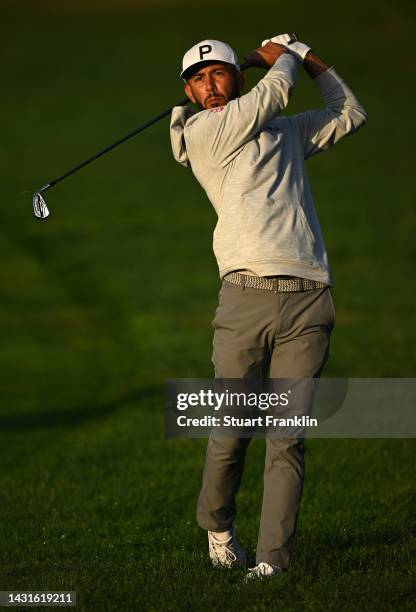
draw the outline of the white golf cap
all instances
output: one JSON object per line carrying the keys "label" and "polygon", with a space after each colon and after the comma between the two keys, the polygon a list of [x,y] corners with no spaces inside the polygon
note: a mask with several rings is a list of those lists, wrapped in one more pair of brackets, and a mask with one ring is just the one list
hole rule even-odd
{"label": "white golf cap", "polygon": [[221,41],[208,39],[198,43],[186,52],[183,58],[182,67],[182,71],[180,75],[183,78],[188,69],[198,64],[208,61],[215,61],[224,62],[235,66],[237,70],[239,70],[239,66],[237,54],[235,52],[229,45]]}

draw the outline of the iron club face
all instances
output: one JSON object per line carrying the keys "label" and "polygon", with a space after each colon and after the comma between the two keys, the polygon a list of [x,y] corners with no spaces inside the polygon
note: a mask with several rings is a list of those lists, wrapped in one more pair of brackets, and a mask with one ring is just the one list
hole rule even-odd
{"label": "iron club face", "polygon": [[44,219],[48,217],[50,213],[47,206],[45,201],[40,192],[34,192],[32,201],[33,205],[33,210],[35,217],[40,219]]}

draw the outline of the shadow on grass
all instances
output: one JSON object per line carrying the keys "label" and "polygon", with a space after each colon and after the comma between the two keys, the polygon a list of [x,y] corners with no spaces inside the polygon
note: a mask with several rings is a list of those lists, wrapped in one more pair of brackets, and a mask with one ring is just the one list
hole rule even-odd
{"label": "shadow on grass", "polygon": [[[398,527],[381,527],[373,526],[375,528],[352,534],[348,538],[334,532],[320,538],[315,537],[303,538],[303,542],[298,542],[295,548],[293,557],[298,568],[303,567],[314,568],[312,574],[319,574],[321,570],[319,559],[324,560],[325,570],[328,571],[328,562],[332,567],[334,574],[338,574],[343,563],[347,563],[349,570],[369,571],[376,566],[380,565],[380,559],[384,559],[384,563],[390,562],[396,564],[401,563],[398,556],[401,547],[408,548],[409,540],[412,536],[412,528],[402,529]],[[403,565],[407,565],[408,561],[404,558]]]}
{"label": "shadow on grass", "polygon": [[16,415],[0,416],[0,431],[12,431],[59,428],[64,427],[69,427],[90,421],[104,418],[125,407],[130,404],[142,401],[164,397],[164,387],[156,386],[138,391],[134,391],[121,398],[105,403],[94,406],[78,407],[71,410],[51,410],[33,413],[25,413]]}

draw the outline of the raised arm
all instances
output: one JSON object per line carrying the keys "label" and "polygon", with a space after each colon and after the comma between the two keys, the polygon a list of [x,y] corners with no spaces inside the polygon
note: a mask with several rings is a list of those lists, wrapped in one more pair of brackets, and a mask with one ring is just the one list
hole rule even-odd
{"label": "raised arm", "polygon": [[330,67],[312,51],[308,51],[303,61],[303,66],[305,70],[312,78],[321,91],[325,102],[325,109],[308,111],[290,117],[296,124],[303,144],[305,159],[331,147],[344,137],[354,132],[365,124],[367,119],[366,112],[351,90],[335,71],[333,67]]}

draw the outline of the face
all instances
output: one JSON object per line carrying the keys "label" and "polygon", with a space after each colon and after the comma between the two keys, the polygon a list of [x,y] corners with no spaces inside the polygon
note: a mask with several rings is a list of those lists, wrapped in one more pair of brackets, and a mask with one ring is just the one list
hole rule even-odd
{"label": "face", "polygon": [[223,63],[214,63],[209,65],[204,66],[189,78],[185,85],[185,92],[187,96],[203,110],[225,105],[231,100],[239,96],[244,84],[244,74],[237,71],[233,66]]}

